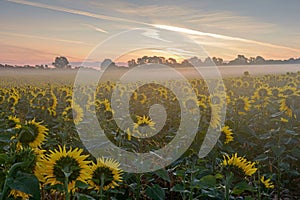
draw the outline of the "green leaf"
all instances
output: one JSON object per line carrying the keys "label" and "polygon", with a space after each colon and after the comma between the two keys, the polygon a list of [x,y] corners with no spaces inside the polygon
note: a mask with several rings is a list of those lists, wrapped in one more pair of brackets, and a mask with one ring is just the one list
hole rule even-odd
{"label": "green leaf", "polygon": [[5,164],[7,162],[8,158],[7,154],[2,153],[1,155],[0,153],[0,164]]}
{"label": "green leaf", "polygon": [[185,190],[185,189],[183,184],[181,183],[179,184],[177,184],[171,188],[171,191],[183,193],[188,193],[191,191]]}
{"label": "green leaf", "polygon": [[271,146],[271,148],[274,154],[278,157],[279,157],[285,152],[286,148],[283,146]]}
{"label": "green leaf", "polygon": [[153,186],[146,189],[146,192],[147,196],[153,200],[164,200],[165,198],[165,191],[158,185],[157,184],[153,185]]}
{"label": "green leaf", "polygon": [[10,132],[1,132],[0,137],[0,142],[9,143],[11,140],[11,138],[14,134]]}
{"label": "green leaf", "polygon": [[297,158],[300,159],[300,148],[296,147],[294,147],[291,152],[292,155]]}
{"label": "green leaf", "polygon": [[259,162],[267,160],[269,157],[265,154],[262,154],[258,155],[255,159],[254,157],[254,161],[259,161]]}
{"label": "green leaf", "polygon": [[167,170],[163,169],[161,169],[154,172],[154,174],[155,174],[159,177],[168,182],[171,182],[169,175]]}
{"label": "green leaf", "polygon": [[212,175],[207,175],[203,177],[200,179],[200,182],[201,186],[206,187],[214,187],[216,184],[216,177]]}
{"label": "green leaf", "polygon": [[293,136],[298,136],[299,134],[292,130],[287,130],[284,132]]}
{"label": "green leaf", "polygon": [[233,194],[239,195],[240,194],[246,191],[251,191],[249,192],[253,191],[253,187],[246,182],[242,181],[244,182],[239,182],[238,185],[237,183],[233,189]]}
{"label": "green leaf", "polygon": [[76,187],[82,189],[86,189],[90,186],[88,184],[81,181],[76,181],[75,186]]}
{"label": "green leaf", "polygon": [[272,134],[270,133],[264,133],[266,134],[262,134],[258,136],[260,140],[261,139],[263,140],[268,139],[272,137]]}
{"label": "green leaf", "polygon": [[23,192],[27,194],[30,194],[32,199],[40,200],[41,199],[40,194],[39,182],[37,178],[32,174],[25,173],[21,172],[17,172],[16,177],[14,178],[10,177],[12,181],[8,181],[8,186],[12,189],[18,190]]}

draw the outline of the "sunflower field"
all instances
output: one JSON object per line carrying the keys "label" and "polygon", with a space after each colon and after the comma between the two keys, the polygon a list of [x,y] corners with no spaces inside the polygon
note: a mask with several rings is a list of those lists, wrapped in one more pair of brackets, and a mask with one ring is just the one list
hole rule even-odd
{"label": "sunflower field", "polygon": [[[223,79],[224,85],[216,81],[215,85],[219,92],[210,94],[206,82],[201,79],[188,80],[197,98],[177,99],[175,94],[168,88],[155,83],[143,85],[133,92],[130,98],[129,116],[134,123],[124,130],[119,127],[114,118],[115,111],[111,105],[112,94],[118,85],[112,81],[99,82],[94,93],[95,101],[90,95],[89,87],[81,87],[81,99],[73,100],[73,82],[69,80],[55,79],[43,80],[39,78],[0,78],[0,200],[9,199],[130,199],[228,199],[300,199],[300,72],[283,74],[252,76],[247,73],[243,76]],[[173,140],[179,127],[181,114],[180,103],[191,113],[200,111],[200,116],[197,134],[187,151],[178,159],[168,166],[154,172],[142,173],[128,173],[123,170],[118,160],[106,156],[94,157],[85,146],[77,132],[76,125],[85,123],[88,131],[89,123],[84,115],[95,109],[98,121],[106,136],[115,146],[129,152],[143,153],[161,148]],[[205,158],[198,158],[199,150],[209,126],[221,134],[217,143]],[[149,114],[149,108],[155,104],[161,104],[166,110],[166,121],[157,135],[147,135],[156,129],[157,122]],[[166,85],[172,85],[186,93],[191,92],[180,81],[168,80]],[[117,90],[120,96],[132,87],[133,82]],[[224,125],[218,114],[226,107],[226,115]]]}

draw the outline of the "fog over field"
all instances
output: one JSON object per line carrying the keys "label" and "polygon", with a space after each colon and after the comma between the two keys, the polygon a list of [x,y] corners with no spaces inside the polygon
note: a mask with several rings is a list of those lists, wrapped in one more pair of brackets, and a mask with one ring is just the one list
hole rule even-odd
{"label": "fog over field", "polygon": [[296,64],[294,65],[291,64],[287,65],[263,65],[241,66],[212,66],[195,68],[186,68],[154,67],[145,68],[132,71],[124,69],[102,70],[94,70],[81,68],[80,70],[49,70],[27,69],[4,69],[0,70],[0,74],[1,80],[7,79],[16,80],[22,79],[24,81],[33,84],[40,81],[50,82],[54,81],[63,82],[74,82],[77,75],[86,80],[86,81],[100,79],[100,81],[117,81],[125,74],[130,74],[133,81],[140,81],[153,78],[156,79],[165,80],[176,79],[170,71],[176,70],[179,74],[184,76],[189,79],[200,78],[204,74],[205,78],[215,78],[216,75],[220,73],[222,77],[229,77],[242,76],[247,71],[253,76],[268,74],[284,74],[288,72],[295,72],[300,71],[300,65]]}

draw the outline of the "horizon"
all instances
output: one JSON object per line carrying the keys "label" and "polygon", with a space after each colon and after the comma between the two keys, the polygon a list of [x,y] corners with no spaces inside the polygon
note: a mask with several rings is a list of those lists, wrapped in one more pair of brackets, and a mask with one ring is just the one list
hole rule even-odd
{"label": "horizon", "polygon": [[[71,4],[60,0],[49,2],[26,0],[5,0],[0,2],[0,13],[2,26],[0,43],[2,47],[0,51],[0,62],[12,65],[22,65],[51,64],[56,56],[66,56],[71,63],[84,62],[92,50],[99,44],[104,42],[110,38],[117,37],[120,33],[133,30],[137,28],[144,30],[143,35],[149,38],[165,42],[165,38],[172,35],[162,35],[166,33],[175,33],[184,35],[190,38],[205,50],[210,57],[220,57],[227,61],[232,60],[239,54],[249,57],[255,57],[259,55],[267,59],[281,60],[300,57],[300,26],[297,20],[300,16],[296,9],[300,6],[300,2],[295,0],[288,3],[277,1],[268,1],[236,2],[232,0],[226,2],[218,1],[213,2],[206,0],[199,2],[194,1],[174,2],[170,1],[158,2],[151,2],[137,1],[133,2],[113,0],[109,3],[77,0]],[[95,58],[88,62],[100,62],[106,58],[115,58],[114,52],[121,48],[126,48],[137,39],[133,36],[127,38],[125,42],[115,44]],[[137,51],[121,55],[112,61],[116,62],[125,63],[131,58],[141,57],[146,51]],[[153,55],[155,51],[147,53]]]}

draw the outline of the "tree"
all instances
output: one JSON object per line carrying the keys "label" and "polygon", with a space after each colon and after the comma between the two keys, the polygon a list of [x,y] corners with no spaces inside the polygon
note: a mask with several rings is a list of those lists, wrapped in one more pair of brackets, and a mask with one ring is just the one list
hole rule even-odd
{"label": "tree", "polygon": [[112,67],[116,67],[116,64],[114,62],[113,63],[111,59],[104,59],[101,63],[101,69],[111,68]]}
{"label": "tree", "polygon": [[69,62],[67,58],[63,56],[59,56],[61,57],[56,57],[55,60],[56,61],[52,63],[54,67],[55,66],[57,68],[63,69],[66,68],[70,68]]}
{"label": "tree", "polygon": [[215,65],[219,66],[224,64],[223,61],[223,60],[224,59],[220,58],[213,57],[212,59],[215,64]]}
{"label": "tree", "polygon": [[243,55],[238,55],[236,59],[233,60],[228,63],[230,65],[244,65],[248,64],[248,58],[247,58]]}
{"label": "tree", "polygon": [[136,59],[132,59],[127,62],[128,63],[128,67],[131,68],[137,66],[137,64],[135,60]]}
{"label": "tree", "polygon": [[193,66],[198,67],[202,65],[203,64],[201,60],[200,58],[199,60],[199,58],[195,56],[195,57],[190,58],[189,61]]}
{"label": "tree", "polygon": [[265,64],[265,59],[261,56],[257,56],[255,60],[255,64]]}
{"label": "tree", "polygon": [[213,60],[209,57],[207,57],[206,59],[205,57],[204,64],[206,66],[213,66],[214,64]]}

